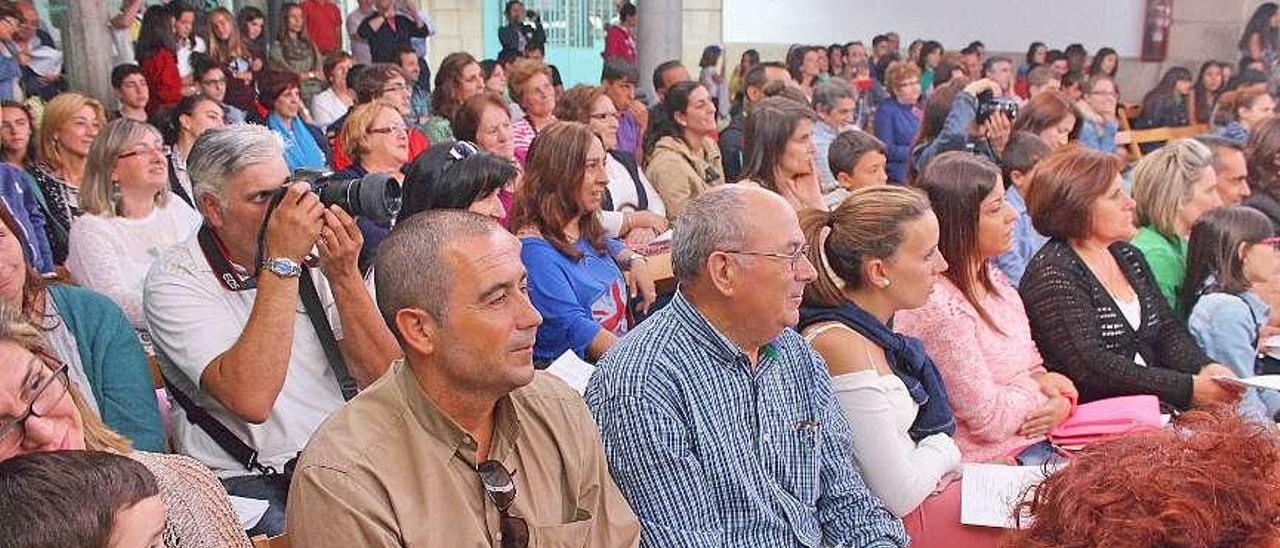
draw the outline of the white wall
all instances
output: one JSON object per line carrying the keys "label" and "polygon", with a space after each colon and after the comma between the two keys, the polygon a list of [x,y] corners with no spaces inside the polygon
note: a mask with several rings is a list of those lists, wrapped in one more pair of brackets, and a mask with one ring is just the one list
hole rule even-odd
{"label": "white wall", "polygon": [[939,40],[949,50],[958,49],[978,38],[992,51],[1025,52],[1029,43],[1039,40],[1060,48],[1078,41],[1091,51],[1104,46],[1112,47],[1125,57],[1140,54],[1144,2],[1140,0],[1058,0],[1052,1],[964,0],[722,0],[723,41],[743,43],[839,43],[857,40],[868,42],[872,36],[891,30],[900,33],[903,47],[918,36]]}

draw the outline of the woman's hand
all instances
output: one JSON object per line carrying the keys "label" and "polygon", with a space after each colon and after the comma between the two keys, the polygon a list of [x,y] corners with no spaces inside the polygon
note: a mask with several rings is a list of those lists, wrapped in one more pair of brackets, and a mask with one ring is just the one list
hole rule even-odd
{"label": "woman's hand", "polygon": [[1073,400],[1078,397],[1078,392],[1072,381],[1068,378],[1060,374],[1052,372],[1048,372],[1035,377],[1043,393],[1050,398],[1061,396]]}
{"label": "woman's hand", "polygon": [[1193,376],[1193,391],[1192,404],[1197,407],[1216,404],[1235,404],[1243,394],[1246,386],[1217,380],[1212,377],[1223,377],[1234,378],[1238,377],[1230,370],[1220,364],[1212,363],[1202,368],[1199,374]]}
{"label": "woman's hand", "polygon": [[657,297],[654,279],[649,269],[646,259],[642,258],[636,259],[632,258],[630,262],[628,284],[632,294],[638,294],[643,298],[640,307],[641,312],[647,314]]}
{"label": "woman's hand", "polygon": [[1071,403],[1067,398],[1059,396],[1051,398],[1043,405],[1029,414],[1019,429],[1018,434],[1028,438],[1037,438],[1045,435],[1055,426],[1066,420],[1071,410]]}
{"label": "woman's hand", "polygon": [[637,227],[629,231],[623,239],[629,249],[642,249],[649,245],[658,235],[653,229],[645,227]]}

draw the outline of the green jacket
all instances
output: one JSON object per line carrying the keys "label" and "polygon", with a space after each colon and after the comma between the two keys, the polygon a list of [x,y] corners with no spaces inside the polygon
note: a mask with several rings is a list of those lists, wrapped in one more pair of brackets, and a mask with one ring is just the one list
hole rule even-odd
{"label": "green jacket", "polygon": [[105,296],[80,287],[57,284],[49,287],[47,291],[56,304],[60,318],[75,337],[79,356],[102,419],[109,427],[130,440],[136,450],[163,453],[166,448],[166,438],[157,403],[154,386],[147,360],[133,327],[116,304]]}
{"label": "green jacket", "polygon": [[1141,251],[1149,265],[1163,296],[1179,317],[1185,319],[1188,312],[1180,309],[1178,302],[1186,273],[1187,240],[1176,237],[1170,238],[1160,233],[1152,226],[1148,225],[1141,228],[1131,243]]}

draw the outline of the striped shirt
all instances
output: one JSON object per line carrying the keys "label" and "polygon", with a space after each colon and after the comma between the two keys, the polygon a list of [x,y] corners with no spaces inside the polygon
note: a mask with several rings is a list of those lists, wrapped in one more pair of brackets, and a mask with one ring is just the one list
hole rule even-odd
{"label": "striped shirt", "polygon": [[868,490],[852,464],[851,430],[834,398],[824,362],[796,333],[788,328],[760,351],[758,365],[753,369],[746,355],[709,323],[679,291],[669,304],[620,340],[601,360],[586,392],[587,403],[599,424],[612,475],[643,525],[642,547],[696,546],[815,547],[822,545],[872,547],[906,546],[908,540],[901,523]]}

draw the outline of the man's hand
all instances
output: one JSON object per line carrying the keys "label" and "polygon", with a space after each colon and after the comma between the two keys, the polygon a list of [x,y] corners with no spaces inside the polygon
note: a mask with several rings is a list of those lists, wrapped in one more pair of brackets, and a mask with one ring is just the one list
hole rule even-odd
{"label": "man's hand", "polygon": [[316,194],[310,191],[309,183],[297,182],[288,186],[285,195],[268,220],[266,232],[266,258],[285,257],[300,263],[313,247],[325,222],[324,217],[324,208]]}
{"label": "man's hand", "polygon": [[1008,115],[1003,111],[996,111],[984,124],[984,131],[992,146],[997,154],[1002,153],[1009,139],[1011,132],[1012,122]]}
{"label": "man's hand", "polygon": [[998,94],[1001,90],[1000,84],[997,82],[989,78],[984,78],[970,83],[962,90],[976,97],[984,91],[990,91],[994,94]]}
{"label": "man's hand", "polygon": [[324,211],[324,226],[320,231],[320,238],[318,242],[320,268],[327,278],[334,280],[347,276],[361,277],[358,261],[363,242],[363,236],[354,219],[338,206],[334,205]]}

